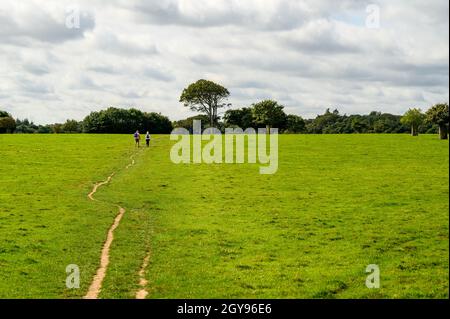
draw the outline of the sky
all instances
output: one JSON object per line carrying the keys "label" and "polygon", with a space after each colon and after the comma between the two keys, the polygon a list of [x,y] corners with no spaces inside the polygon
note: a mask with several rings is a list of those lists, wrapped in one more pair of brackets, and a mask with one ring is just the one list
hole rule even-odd
{"label": "sky", "polygon": [[195,114],[178,101],[183,88],[200,79],[208,79],[227,87],[231,94],[229,100],[233,108],[245,107],[265,99],[274,99],[284,106],[287,113],[312,118],[330,108],[348,114],[364,114],[374,111],[402,114],[411,107],[420,107],[424,111],[434,104],[449,101],[449,0],[340,0],[146,0],[45,0],[1,0],[0,5],[0,109],[8,111],[16,118],[27,118],[39,124],[63,122],[67,119],[81,120],[88,114],[111,106],[127,108],[135,107],[148,112],[160,112],[175,121]]}

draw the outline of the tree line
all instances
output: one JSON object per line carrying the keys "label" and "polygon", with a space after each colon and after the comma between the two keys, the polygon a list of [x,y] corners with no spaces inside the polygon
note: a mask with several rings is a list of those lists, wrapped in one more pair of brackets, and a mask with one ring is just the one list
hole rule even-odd
{"label": "tree line", "polygon": [[[419,111],[413,108],[412,119],[409,110],[404,116],[378,112],[372,112],[366,115],[352,115],[340,114],[338,110],[331,111],[328,109],[322,114],[313,119],[304,119],[300,116],[289,114],[283,114],[281,107],[277,116],[272,118],[272,123],[268,126],[278,128],[281,133],[290,134],[349,134],[358,133],[362,134],[377,133],[411,133],[416,137],[419,133],[428,134],[435,134],[439,132],[439,126],[437,122],[432,119],[428,120],[426,114],[419,112],[420,116],[419,120],[415,119],[415,113]],[[256,113],[252,106],[239,109],[227,110],[224,115],[222,121],[218,121],[214,126],[223,131],[227,127],[239,127],[244,129],[251,127],[266,127],[263,117],[256,118]],[[209,127],[209,117],[206,115],[196,115],[183,120],[173,122],[174,127],[182,127],[187,129],[192,132],[194,120],[201,120],[203,129]],[[274,104],[277,102],[271,101],[264,101],[264,104]],[[259,124],[262,120],[264,125]]]}
{"label": "tree line", "polygon": [[125,134],[139,130],[143,132],[148,131],[153,134],[169,134],[172,130],[172,123],[169,118],[158,113],[147,113],[134,108],[126,109],[112,107],[96,112],[92,112],[81,121],[69,119],[64,123],[59,123],[44,125],[37,125],[27,119],[22,120],[13,118],[10,114],[4,111],[0,111],[0,133],[39,133],[43,134],[50,133],[100,133]]}
{"label": "tree line", "polygon": [[449,122],[449,109],[447,103],[436,104],[425,113],[415,107],[407,111],[403,116],[377,112],[372,112],[367,115],[352,115],[340,114],[337,109],[331,111],[327,109],[324,114],[318,115],[313,119],[304,119],[297,115],[285,113],[284,106],[273,100],[264,100],[239,109],[229,109],[224,112],[223,116],[219,116],[219,109],[232,106],[227,100],[231,93],[226,88],[214,82],[203,79],[191,84],[182,91],[180,102],[193,111],[202,113],[183,120],[171,122],[168,117],[157,113],[147,113],[134,108],[126,109],[112,107],[96,112],[92,112],[81,121],[68,120],[64,123],[58,123],[47,125],[37,125],[27,120],[14,119],[9,113],[0,110],[0,133],[120,133],[124,134],[139,130],[143,132],[148,131],[153,134],[168,134],[176,127],[182,127],[192,131],[194,119],[201,120],[203,128],[215,127],[223,131],[225,127],[256,128],[278,128],[280,133],[329,134],[375,133],[403,133],[410,132],[414,137],[421,133],[439,133],[440,139],[447,139]]}
{"label": "tree line", "polygon": [[402,116],[378,112],[372,112],[367,115],[341,115],[337,109],[333,111],[327,109],[324,114],[318,116],[314,119],[304,119],[300,116],[284,113],[284,106],[273,100],[265,100],[240,109],[230,109],[225,112],[221,122],[217,110],[231,105],[226,102],[230,94],[226,88],[216,83],[202,79],[184,88],[179,101],[193,111],[204,113],[200,116],[192,117],[174,124],[191,130],[193,119],[205,119],[210,126],[219,128],[236,126],[244,129],[251,127],[264,127],[268,129],[275,127],[284,133],[337,134],[354,133],[404,133],[410,131],[412,135],[416,137],[419,133],[435,133],[439,131],[440,139],[448,139],[449,112],[448,103],[432,106],[424,115],[420,109],[411,109]]}

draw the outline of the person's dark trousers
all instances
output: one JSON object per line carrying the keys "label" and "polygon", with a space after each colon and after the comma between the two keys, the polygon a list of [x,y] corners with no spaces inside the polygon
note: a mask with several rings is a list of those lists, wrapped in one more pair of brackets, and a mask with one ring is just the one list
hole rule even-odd
{"label": "person's dark trousers", "polygon": [[146,140],[146,146],[149,147],[150,140]]}

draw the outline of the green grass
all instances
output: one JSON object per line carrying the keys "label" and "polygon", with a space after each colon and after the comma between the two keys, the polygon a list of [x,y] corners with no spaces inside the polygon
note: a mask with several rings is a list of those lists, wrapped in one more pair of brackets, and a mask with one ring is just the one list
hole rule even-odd
{"label": "green grass", "polygon": [[[439,141],[436,136],[425,135],[415,138],[404,135],[281,135],[279,141],[279,169],[276,175],[259,175],[259,165],[202,164],[176,165],[170,161],[169,154],[172,143],[167,136],[155,136],[151,148],[138,151],[135,166],[124,170],[134,150],[130,136],[91,135],[25,136],[0,136],[0,297],[80,297],[85,293],[95,271],[105,235],[117,211],[116,203],[128,209],[116,231],[111,251],[111,259],[100,298],[133,298],[138,286],[138,272],[146,252],[151,251],[151,260],[147,273],[149,298],[448,298],[449,224],[449,150],[447,141]],[[66,264],[77,263],[82,271],[82,289],[69,290],[64,287]],[[370,264],[378,264],[381,271],[381,288],[372,290],[365,287],[366,267]],[[86,197],[94,182],[103,180],[113,171],[117,172],[109,185],[101,188],[95,196],[103,202],[89,202]]]}
{"label": "green grass", "polygon": [[105,232],[116,213],[116,209],[110,205],[89,201],[86,196],[95,182],[102,180],[113,171],[123,167],[134,150],[122,136],[56,135],[0,135],[0,298],[51,298],[80,297],[84,293],[80,290],[65,290],[66,266],[70,264],[77,264],[81,271],[81,286],[86,289],[99,263],[99,252],[105,237]]}

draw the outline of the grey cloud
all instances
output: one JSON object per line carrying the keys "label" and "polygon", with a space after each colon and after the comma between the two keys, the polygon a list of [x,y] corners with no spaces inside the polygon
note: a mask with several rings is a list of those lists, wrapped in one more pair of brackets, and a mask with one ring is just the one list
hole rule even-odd
{"label": "grey cloud", "polygon": [[212,57],[208,56],[204,54],[199,54],[197,55],[191,56],[190,59],[193,63],[200,65],[216,65],[220,63]]}
{"label": "grey cloud", "polygon": [[398,75],[388,78],[387,82],[394,86],[417,87],[426,87],[447,86],[448,88],[449,82],[448,77],[431,75],[427,75],[419,77],[415,77],[408,74],[401,75],[397,74]]}
{"label": "grey cloud", "polygon": [[[448,63],[431,63],[415,64],[398,61],[394,63],[390,61],[377,60],[376,62],[370,62],[362,58],[349,57],[338,61],[318,59],[314,56],[292,56],[281,59],[275,59],[271,56],[261,56],[257,57],[247,57],[229,60],[227,63],[234,65],[244,65],[250,69],[258,69],[277,74],[281,72],[283,74],[291,77],[307,79],[317,79],[363,83],[383,82],[391,86],[408,87],[421,87],[448,86],[449,80],[449,72]],[[244,82],[242,87],[247,87]]]}
{"label": "grey cloud", "polygon": [[32,6],[29,10],[18,16],[12,16],[10,12],[0,11],[0,38],[4,41],[18,45],[25,45],[29,43],[28,40],[35,40],[48,43],[59,43],[71,40],[83,38],[85,33],[90,30],[94,29],[95,25],[95,19],[93,15],[87,12],[81,12],[79,28],[68,28],[65,24],[65,20],[64,11],[61,11],[60,19],[56,20],[53,16],[36,6]]}
{"label": "grey cloud", "polygon": [[24,64],[23,68],[28,72],[35,75],[44,75],[50,73],[49,69],[46,65],[29,63],[30,64]]}
{"label": "grey cloud", "polygon": [[406,87],[431,87],[448,86],[449,80],[448,63],[426,63],[419,65],[400,61],[396,63],[389,62],[383,63],[378,63],[374,65],[360,65],[356,67],[341,69],[335,74],[337,77],[346,79],[349,81],[353,80],[371,82],[378,82],[387,84],[391,86]]}
{"label": "grey cloud", "polygon": [[449,61],[443,62],[438,62],[430,63],[431,62],[420,63],[422,64],[404,62],[394,63],[389,63],[387,66],[391,69],[396,70],[400,72],[405,72],[411,75],[418,77],[425,75],[433,75],[447,77],[449,76]]}
{"label": "grey cloud", "polygon": [[26,79],[21,78],[23,79],[18,80],[18,84],[22,92],[27,93],[37,94],[41,95],[53,93],[54,91],[52,87],[43,83],[44,82],[38,81],[33,81]]}
{"label": "grey cloud", "polygon": [[84,76],[83,75],[80,79],[80,88],[85,89],[95,89],[99,88],[99,84],[98,86],[91,78]]}
{"label": "grey cloud", "polygon": [[96,37],[96,43],[97,47],[108,53],[113,53],[119,55],[155,55],[159,53],[159,52],[155,44],[141,43],[143,44],[132,42],[126,39],[121,39],[114,34],[110,33],[103,33]]}
{"label": "grey cloud", "polygon": [[253,91],[249,91],[245,89],[234,89],[232,92],[232,96],[233,98],[237,98],[245,100],[249,104],[258,102],[259,101],[267,99],[273,99],[274,95],[268,91],[265,91],[259,90],[255,92]]}
{"label": "grey cloud", "polygon": [[122,0],[119,4],[138,15],[142,23],[161,25],[176,25],[200,28],[229,26],[244,27],[251,30],[272,31],[291,30],[302,26],[309,21],[319,18],[329,18],[346,10],[358,10],[364,17],[366,5],[378,1],[367,2],[367,0],[342,0],[338,1],[316,0],[305,0],[301,1],[293,0],[247,0],[243,1],[235,0],[194,0],[190,1],[168,0],[154,1],[131,0]]}
{"label": "grey cloud", "polygon": [[[267,98],[278,99],[292,113],[307,116],[322,113],[326,107],[338,106],[344,112],[364,113],[373,110],[400,112],[412,105],[425,108],[435,102],[448,101],[448,11],[448,2],[437,0],[428,1],[412,0],[407,4],[400,1],[332,0],[188,0],[139,1],[135,0],[78,0],[81,9],[96,13],[82,17],[81,29],[68,29],[64,27],[65,6],[70,0],[25,1],[3,0],[0,12],[0,103],[18,117],[33,117],[47,123],[63,119],[67,116],[82,118],[91,111],[110,105],[123,106],[137,104],[143,109],[161,112],[176,120],[192,114],[177,101],[182,89],[199,78],[206,78],[225,85],[231,92],[230,102],[237,108]],[[367,3],[377,2],[381,7],[382,29],[368,31],[363,25]]]}
{"label": "grey cloud", "polygon": [[241,81],[236,83],[233,87],[245,89],[267,89],[271,87],[271,85],[270,83],[266,83],[254,80],[249,80],[251,81]]}
{"label": "grey cloud", "polygon": [[275,5],[268,15],[270,3],[266,3],[259,1],[247,1],[243,2],[218,0],[214,1],[201,1],[183,2],[170,0],[154,2],[134,1],[127,2],[126,7],[135,12],[139,12],[140,17],[142,22],[151,24],[162,25],[178,25],[194,27],[217,27],[230,25],[235,26],[245,26],[251,29],[272,30],[279,30],[292,29],[301,25],[310,18],[307,10],[296,2],[285,0],[275,0]]}
{"label": "grey cloud", "polygon": [[285,38],[281,40],[281,43],[290,48],[303,53],[319,55],[342,54],[353,54],[362,53],[362,48],[352,43],[347,42],[343,39],[339,38],[332,30],[328,30],[328,31],[317,34],[313,34],[312,36],[305,39],[297,39],[293,37],[289,38]]}
{"label": "grey cloud", "polygon": [[126,98],[134,99],[138,99],[144,97],[136,92],[132,91],[129,91],[125,93],[121,93],[120,95]]}
{"label": "grey cloud", "polygon": [[94,65],[87,67],[87,70],[99,73],[107,74],[111,75],[118,74],[120,71],[115,68],[114,66],[110,65],[104,65],[98,64],[100,65]]}
{"label": "grey cloud", "polygon": [[69,88],[72,90],[94,90],[105,91],[106,93],[106,86],[101,86],[96,83],[93,79],[86,74],[77,74],[79,75],[75,75],[71,76],[69,83]]}
{"label": "grey cloud", "polygon": [[153,67],[146,67],[142,72],[142,73],[145,77],[165,82],[171,82],[175,80],[175,77],[171,74],[169,73]]}

